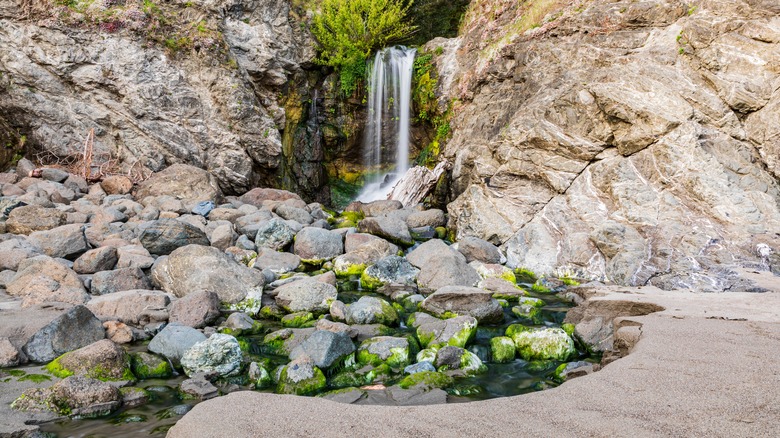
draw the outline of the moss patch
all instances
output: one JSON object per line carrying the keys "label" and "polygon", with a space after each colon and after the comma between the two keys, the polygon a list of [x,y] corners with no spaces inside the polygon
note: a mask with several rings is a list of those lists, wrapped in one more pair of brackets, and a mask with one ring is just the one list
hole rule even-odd
{"label": "moss patch", "polygon": [[424,371],[407,376],[399,382],[399,386],[404,389],[414,388],[418,388],[426,390],[437,388],[446,388],[454,383],[454,379],[446,374],[440,372]]}

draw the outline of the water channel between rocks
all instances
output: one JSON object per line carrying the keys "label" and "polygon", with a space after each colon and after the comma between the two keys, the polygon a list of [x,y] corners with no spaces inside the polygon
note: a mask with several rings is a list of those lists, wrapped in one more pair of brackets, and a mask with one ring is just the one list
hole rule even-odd
{"label": "water channel between rocks", "polygon": [[[529,296],[543,300],[545,304],[533,318],[519,317],[511,311],[512,304],[504,307],[504,321],[500,324],[479,326],[476,335],[467,349],[477,355],[487,366],[486,372],[470,377],[456,377],[453,383],[446,388],[448,403],[455,403],[518,395],[553,387],[559,384],[554,371],[564,362],[554,361],[527,361],[517,358],[507,363],[495,363],[491,355],[490,340],[495,337],[502,336],[510,325],[518,323],[531,327],[560,327],[568,310],[573,306],[560,294],[533,292],[529,284],[522,285],[529,291]],[[177,388],[186,377],[182,374],[171,378],[142,380],[135,385],[152,393],[151,402],[141,406],[121,409],[106,417],[94,419],[64,419],[41,425],[41,430],[58,437],[113,437],[164,436],[168,430],[200,400],[182,398]],[[263,344],[263,334],[245,337],[244,351],[252,361],[265,361],[273,367],[284,365],[290,361],[286,357],[269,354]],[[338,286],[339,294],[338,299],[349,305],[365,295],[387,298],[381,295],[360,290],[358,281],[341,281]],[[243,390],[255,390],[265,392],[274,392],[274,386],[264,389],[256,389],[243,378],[229,379],[216,383],[222,394]],[[398,308],[402,323],[398,326],[383,334],[402,337],[414,335],[415,331],[404,323],[412,312]],[[22,372],[29,374],[46,373],[45,368],[27,366],[12,374],[21,379]],[[264,334],[282,328],[278,320],[260,319],[265,328]],[[578,344],[576,357],[571,357],[568,361],[593,360]],[[396,383],[403,377],[403,372],[388,377],[382,384],[388,387]],[[146,351],[145,343],[137,343],[128,348],[130,352]],[[330,383],[333,372],[329,374],[329,385],[320,395],[327,396],[329,391],[339,390]],[[371,402],[365,396],[358,404]]]}

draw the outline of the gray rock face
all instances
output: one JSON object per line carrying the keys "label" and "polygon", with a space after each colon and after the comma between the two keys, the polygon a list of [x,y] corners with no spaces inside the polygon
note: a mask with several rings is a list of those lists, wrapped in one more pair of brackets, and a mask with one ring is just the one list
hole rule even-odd
{"label": "gray rock face", "polygon": [[344,253],[343,239],[340,234],[319,228],[309,227],[303,229],[295,236],[294,253],[304,261],[320,262],[334,258]]}
{"label": "gray rock face", "polygon": [[160,291],[144,290],[127,290],[96,297],[89,301],[87,306],[98,318],[115,319],[132,326],[141,327],[151,323],[168,321],[168,308],[170,301],[168,295]]}
{"label": "gray rock face", "polygon": [[0,337],[7,337],[16,348],[23,352],[28,360],[34,362],[48,362],[62,354],[85,346],[104,338],[105,334],[101,322],[84,306],[36,306],[31,308],[11,311],[3,311],[2,323],[0,323]]}
{"label": "gray rock face", "polygon": [[363,296],[356,302],[347,306],[346,317],[347,324],[381,324],[389,326],[396,325],[399,318],[395,309],[386,301],[375,297],[367,296]]}
{"label": "gray rock face", "polygon": [[205,232],[194,226],[185,222],[174,219],[161,219],[153,222],[142,232],[139,238],[141,243],[151,254],[162,255],[166,255],[181,247],[193,244],[208,246],[210,243]]}
{"label": "gray rock face", "polygon": [[184,297],[189,293],[201,290],[212,291],[218,294],[221,302],[236,303],[248,297],[257,297],[261,295],[265,280],[261,272],[238,263],[228,255],[215,248],[197,245],[190,245],[176,250],[165,259],[155,264],[152,269],[152,281],[158,287],[178,297]]}
{"label": "gray rock face", "polygon": [[202,328],[217,319],[220,315],[220,308],[219,297],[215,292],[207,291],[197,291],[175,301],[171,304],[169,315],[169,321],[173,323],[178,323],[195,328]]}
{"label": "gray rock face", "polygon": [[140,268],[136,267],[97,272],[93,275],[90,287],[90,292],[94,295],[105,295],[121,291],[143,289],[151,289],[152,286],[148,278]]}
{"label": "gray rock face", "polygon": [[481,279],[479,275],[466,261],[465,257],[460,253],[452,249],[439,239],[433,239],[422,244],[407,255],[407,260],[413,265],[420,269],[417,279],[418,286],[425,289],[436,290],[442,287],[454,285],[474,287]]}
{"label": "gray rock face", "polygon": [[294,360],[300,356],[305,355],[311,358],[316,366],[322,369],[329,368],[347,355],[355,351],[355,347],[347,333],[319,330],[316,331],[290,353],[290,359]]}
{"label": "gray rock face", "polygon": [[465,256],[467,262],[470,263],[475,260],[487,264],[497,264],[502,263],[502,255],[496,246],[482,239],[474,237],[467,237],[458,242],[458,251]]}
{"label": "gray rock face", "polygon": [[276,289],[277,294],[275,298],[277,304],[289,312],[303,312],[324,313],[329,311],[330,305],[337,298],[337,289],[330,284],[320,282],[313,279],[304,279],[287,284]]}
{"label": "gray rock face", "polygon": [[498,301],[492,298],[492,293],[478,288],[459,286],[448,286],[439,289],[424,300],[420,305],[422,309],[437,316],[441,316],[448,312],[463,316],[468,315],[474,317],[480,323],[500,323],[503,319],[503,310]]}
{"label": "gray rock face", "polygon": [[273,218],[260,224],[255,232],[255,243],[258,248],[265,247],[275,250],[282,250],[292,243],[295,233],[286,222],[278,218]]}
{"label": "gray rock face", "polygon": [[75,260],[73,268],[74,271],[80,274],[92,274],[101,271],[105,271],[113,269],[116,265],[118,260],[118,256],[117,249],[113,247],[108,246],[94,249],[87,251]]}
{"label": "gray rock face", "polygon": [[381,237],[399,245],[406,246],[410,246],[414,244],[406,222],[400,219],[389,217],[369,217],[360,221],[358,225],[358,231],[362,233],[366,233]]}
{"label": "gray rock face", "polygon": [[162,355],[171,361],[175,366],[179,365],[182,358],[187,351],[194,345],[202,341],[206,340],[206,336],[199,331],[193,328],[177,324],[168,324],[165,328],[158,333],[151,341],[148,346],[148,350],[154,353]]}
{"label": "gray rock face", "polygon": [[222,193],[215,177],[211,174],[197,167],[185,164],[174,164],[164,170],[154,174],[148,179],[139,184],[135,193],[136,199],[141,200],[147,197],[154,197],[166,195],[175,197],[188,205],[194,205],[200,202],[207,201],[220,202]]}
{"label": "gray rock face", "polygon": [[62,264],[46,256],[39,256],[21,263],[17,274],[7,286],[7,291],[9,295],[23,298],[22,306],[26,307],[37,304],[48,302],[60,302],[74,304],[82,304],[87,302],[90,298],[77,274]]}
{"label": "gray rock face", "polygon": [[222,376],[230,376],[238,374],[241,368],[242,353],[238,342],[235,337],[223,334],[213,334],[209,338],[194,345],[181,357],[181,364],[185,372],[189,376],[202,372],[209,373],[216,373]]}
{"label": "gray rock face", "polygon": [[[453,164],[451,194],[458,197],[447,209],[458,240],[471,235],[505,247],[510,267],[526,267],[538,273],[576,273],[584,278],[608,280],[623,284],[711,290],[735,289],[731,266],[761,266],[755,247],[762,242],[777,250],[780,244],[771,231],[780,228],[777,123],[780,95],[772,91],[780,73],[771,68],[780,39],[753,38],[769,31],[764,17],[778,13],[773,2],[705,2],[689,15],[683,2],[650,1],[611,20],[612,3],[596,0],[577,13],[570,11],[530,37],[488,49],[486,34],[504,34],[510,21],[506,14],[487,24],[474,20],[463,23],[462,38],[430,44],[445,47],[440,68],[443,99],[464,98],[465,106],[453,120],[454,131],[442,154]],[[611,28],[621,30],[605,36],[578,32],[609,17]],[[600,56],[590,58],[578,56],[582,46],[595,47]],[[500,130],[482,122],[488,117],[502,121]],[[564,43],[555,32],[577,33]],[[485,49],[497,54],[489,59],[483,56]],[[725,22],[740,22],[741,26],[721,26]]]}
{"label": "gray rock face", "polygon": [[44,231],[37,231],[30,234],[28,238],[28,242],[41,249],[43,253],[51,257],[58,258],[73,258],[85,252],[89,247],[81,224],[70,224]]}

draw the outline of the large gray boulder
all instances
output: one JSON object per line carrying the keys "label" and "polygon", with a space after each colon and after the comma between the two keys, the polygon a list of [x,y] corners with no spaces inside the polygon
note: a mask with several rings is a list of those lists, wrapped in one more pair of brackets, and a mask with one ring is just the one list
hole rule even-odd
{"label": "large gray boulder", "polygon": [[434,290],[447,286],[464,286],[473,287],[479,282],[481,278],[474,268],[468,265],[466,259],[462,254],[446,245],[442,240],[433,239],[422,244],[407,255],[407,259],[411,264],[420,269],[417,279],[418,286],[425,289]]}
{"label": "large gray boulder", "polygon": [[216,292],[222,302],[237,303],[247,298],[259,299],[265,282],[263,275],[257,270],[249,268],[237,262],[231,257],[216,248],[198,245],[189,245],[176,250],[163,260],[159,260],[153,267],[151,276],[154,285],[178,297],[183,297],[192,292],[203,290]]}
{"label": "large gray boulder", "polygon": [[67,215],[62,211],[52,208],[48,208],[36,205],[29,205],[15,208],[11,211],[6,222],[6,229],[8,233],[28,235],[36,231],[43,231],[55,228],[65,224],[67,220]]}
{"label": "large gray boulder", "polygon": [[503,257],[497,247],[488,241],[474,237],[466,237],[457,243],[457,250],[465,257],[467,262],[470,263],[475,260],[487,264],[499,264],[503,262]]}
{"label": "large gray boulder", "polygon": [[143,290],[127,290],[96,297],[90,300],[87,306],[96,316],[102,319],[113,319],[132,326],[141,327],[151,323],[168,321],[168,308],[170,301],[169,295],[161,291]]}
{"label": "large gray boulder", "polygon": [[181,358],[181,365],[187,375],[191,377],[197,373],[214,373],[225,377],[235,375],[241,371],[242,357],[242,353],[238,342],[235,337],[224,334],[213,334],[207,339],[194,344]]}
{"label": "large gray boulder", "polygon": [[162,171],[154,174],[146,180],[139,184],[135,192],[135,198],[142,201],[147,197],[156,197],[165,195],[174,197],[189,205],[204,201],[212,201],[217,202],[221,201],[222,194],[216,178],[208,172],[197,167],[185,164],[173,164]]}
{"label": "large gray boulder", "polygon": [[93,343],[105,337],[105,332],[99,319],[84,306],[56,305],[40,305],[23,309],[11,310],[0,310],[0,338],[7,338],[15,348],[24,354],[20,361],[47,362],[65,353]]}
{"label": "large gray boulder", "polygon": [[135,380],[130,369],[130,357],[124,348],[107,339],[103,339],[65,354],[57,358],[56,367],[51,367],[52,372],[59,377],[70,375],[82,376],[104,380],[117,381],[130,381]]}
{"label": "large gray boulder", "polygon": [[420,270],[411,265],[406,258],[395,255],[390,255],[379,260],[374,264],[366,269],[361,276],[361,284],[364,288],[371,289],[375,289],[383,285],[391,284],[398,285],[414,285]]}
{"label": "large gray boulder", "polygon": [[82,304],[87,302],[90,298],[80,279],[76,273],[59,262],[46,256],[39,256],[32,259],[28,259],[20,264],[19,270],[7,287],[8,294],[22,299],[22,306],[26,307],[47,302],[60,302],[74,304]]}
{"label": "large gray boulder", "polygon": [[72,259],[88,250],[89,246],[86,238],[84,234],[84,225],[80,224],[65,225],[49,230],[32,232],[28,237],[28,242],[33,245],[41,249],[43,253],[51,257],[58,258],[68,258]]}
{"label": "large gray boulder", "polygon": [[335,332],[322,330],[318,330],[304,340],[301,344],[294,348],[290,354],[290,359],[294,360],[299,357],[305,355],[311,358],[316,366],[322,369],[325,369],[337,364],[341,359],[355,351],[355,347],[350,337],[345,332]]}
{"label": "large gray boulder", "polygon": [[292,243],[295,236],[295,233],[289,225],[284,220],[277,218],[273,218],[260,223],[255,231],[255,243],[258,248],[266,247],[275,250],[283,250]]}
{"label": "large gray boulder", "polygon": [[199,331],[193,328],[177,324],[168,324],[165,328],[155,335],[148,346],[148,350],[152,352],[163,356],[170,360],[174,366],[179,366],[182,358],[187,351],[194,345],[202,341],[206,340],[206,336]]}
{"label": "large gray boulder", "polygon": [[480,323],[491,324],[503,322],[503,310],[497,300],[492,297],[492,293],[478,288],[461,286],[448,286],[439,289],[428,297],[420,304],[420,308],[437,316],[445,316],[451,314],[459,316],[472,316]]}
{"label": "large gray boulder", "polygon": [[279,275],[294,271],[301,265],[300,257],[291,253],[281,252],[268,248],[258,248],[258,254],[254,261],[253,267],[262,271],[263,270],[267,269]]}
{"label": "large gray boulder", "polygon": [[151,282],[140,268],[135,267],[97,272],[93,275],[90,287],[90,292],[94,295],[104,295],[127,290],[148,289],[152,288]]}
{"label": "large gray boulder", "polygon": [[403,220],[390,217],[370,217],[361,220],[358,226],[358,231],[362,233],[368,233],[388,240],[396,244],[409,247],[415,243],[412,238],[407,225]]}
{"label": "large gray boulder", "polygon": [[118,260],[118,253],[116,247],[106,246],[87,251],[75,260],[73,267],[74,271],[80,274],[92,274],[101,271],[105,271],[113,269],[116,265]]}
{"label": "large gray boulder", "polygon": [[336,287],[327,283],[320,282],[314,279],[305,279],[292,282],[284,285],[276,289],[276,295],[275,299],[277,304],[289,312],[304,312],[323,313],[328,312],[331,303],[336,300],[338,293]]}
{"label": "large gray boulder", "polygon": [[207,291],[197,291],[175,301],[170,305],[169,318],[170,323],[177,323],[195,328],[202,328],[216,320],[221,315],[219,297],[215,292]]}
{"label": "large gray boulder", "polygon": [[300,257],[302,261],[313,264],[317,264],[334,258],[344,253],[343,237],[338,233],[320,228],[310,227],[306,227],[295,235],[294,253]]}
{"label": "large gray boulder", "polygon": [[160,219],[146,226],[139,237],[140,243],[152,254],[161,255],[165,255],[169,254],[178,248],[193,244],[208,246],[210,243],[204,231],[188,223],[174,219]]}

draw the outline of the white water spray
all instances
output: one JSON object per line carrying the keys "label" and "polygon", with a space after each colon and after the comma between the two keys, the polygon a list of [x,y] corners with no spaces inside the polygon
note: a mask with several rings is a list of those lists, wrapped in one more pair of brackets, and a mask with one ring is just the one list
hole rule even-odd
{"label": "white water spray", "polygon": [[[395,185],[409,168],[409,134],[411,103],[412,72],[416,50],[399,46],[384,49],[376,54],[374,61],[370,66],[370,74],[368,78],[368,113],[364,145],[364,164],[368,172],[377,172],[376,176],[367,181],[357,200],[364,202],[385,199]],[[388,172],[381,171],[394,162],[394,168]]]}

